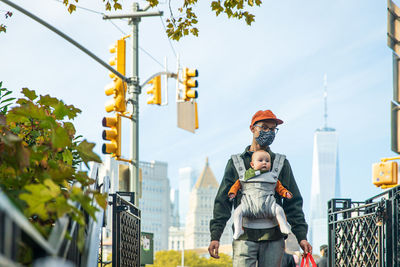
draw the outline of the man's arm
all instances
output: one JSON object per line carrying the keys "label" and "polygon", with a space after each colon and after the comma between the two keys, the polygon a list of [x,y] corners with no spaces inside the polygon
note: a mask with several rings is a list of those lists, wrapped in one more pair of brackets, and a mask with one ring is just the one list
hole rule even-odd
{"label": "man's arm", "polygon": [[292,228],[292,231],[295,235],[299,243],[304,240],[307,240],[307,236],[308,226],[306,222],[304,217],[303,206],[303,200],[297,185],[290,165],[288,161],[289,160],[285,160],[283,168],[279,177],[282,183],[293,195],[292,199],[283,199],[283,208],[285,212],[288,221]]}
{"label": "man's arm", "polygon": [[211,240],[215,240],[219,241],[227,222],[231,216],[232,204],[229,200],[228,195],[229,190],[232,186],[237,178],[237,174],[233,164],[232,160],[230,159],[227,164],[225,170],[224,175],[222,180],[214,202],[213,218],[210,222],[210,226]]}

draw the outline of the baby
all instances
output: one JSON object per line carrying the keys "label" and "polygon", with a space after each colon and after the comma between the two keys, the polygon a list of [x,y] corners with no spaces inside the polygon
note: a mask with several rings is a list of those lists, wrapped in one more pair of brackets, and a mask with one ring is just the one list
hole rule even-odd
{"label": "baby", "polygon": [[[270,154],[265,151],[261,150],[253,153],[250,165],[252,167],[246,170],[243,181],[237,180],[228,193],[229,200],[233,200],[236,195],[238,190],[242,187],[241,183],[252,183],[251,179],[257,177],[261,178],[261,175],[270,171],[271,167],[271,161]],[[271,210],[266,212],[275,216],[280,228],[280,231],[284,234],[289,234],[290,230],[290,226],[288,225],[284,211],[281,206],[275,203],[274,192],[263,189],[261,185],[259,190],[262,197],[261,201],[266,203],[256,204],[254,206],[262,207]],[[234,233],[233,238],[237,239],[244,233],[242,225],[243,211],[243,202],[234,211],[233,217],[234,225]],[[275,183],[276,183],[275,190],[280,196],[290,199],[294,196],[284,187],[278,179],[275,180],[268,178],[264,181],[259,179],[254,183],[268,183],[269,187]],[[244,190],[242,195],[246,195],[246,190]]]}

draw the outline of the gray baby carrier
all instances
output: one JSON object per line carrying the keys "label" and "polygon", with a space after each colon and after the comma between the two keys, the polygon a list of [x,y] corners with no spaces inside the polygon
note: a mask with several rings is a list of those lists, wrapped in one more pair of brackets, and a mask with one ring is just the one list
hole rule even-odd
{"label": "gray baby carrier", "polygon": [[245,168],[243,160],[238,153],[237,155],[232,155],[232,161],[238,173],[242,191],[242,196],[241,201],[243,216],[243,226],[250,228],[269,228],[277,225],[275,217],[275,208],[271,208],[275,205],[275,189],[278,178],[284,164],[285,156],[286,155],[276,154],[271,171],[257,175],[245,181],[244,178],[246,169]]}

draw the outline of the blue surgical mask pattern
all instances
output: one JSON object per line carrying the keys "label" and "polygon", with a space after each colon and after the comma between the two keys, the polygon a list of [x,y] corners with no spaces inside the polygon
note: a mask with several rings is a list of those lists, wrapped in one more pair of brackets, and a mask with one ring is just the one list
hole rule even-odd
{"label": "blue surgical mask pattern", "polygon": [[275,136],[275,132],[273,131],[260,131],[258,138],[257,136],[256,139],[257,143],[262,147],[268,146],[272,144],[274,140]]}

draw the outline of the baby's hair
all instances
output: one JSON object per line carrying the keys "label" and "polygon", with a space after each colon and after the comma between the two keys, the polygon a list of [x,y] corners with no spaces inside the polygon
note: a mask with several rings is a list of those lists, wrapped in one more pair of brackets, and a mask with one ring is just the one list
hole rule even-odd
{"label": "baby's hair", "polygon": [[267,154],[269,157],[270,158],[272,157],[270,155],[267,151],[263,150],[260,150],[253,152],[251,159],[252,162],[254,159],[254,155],[258,154],[263,153]]}

